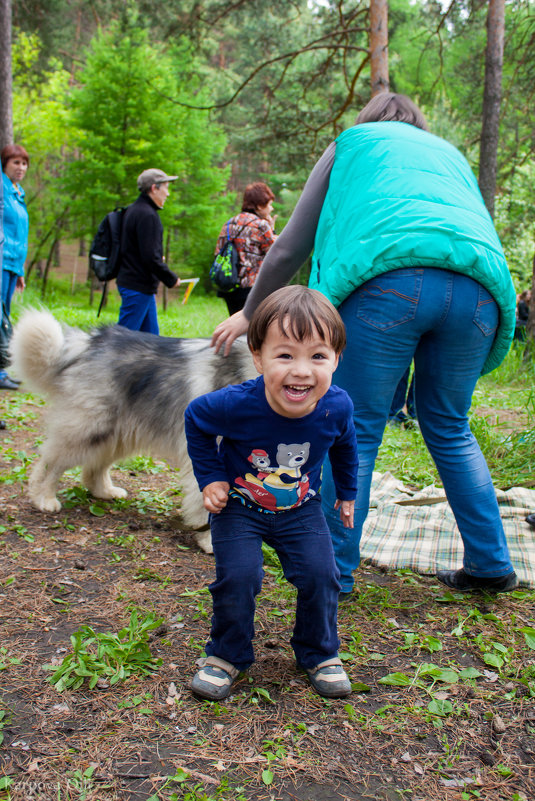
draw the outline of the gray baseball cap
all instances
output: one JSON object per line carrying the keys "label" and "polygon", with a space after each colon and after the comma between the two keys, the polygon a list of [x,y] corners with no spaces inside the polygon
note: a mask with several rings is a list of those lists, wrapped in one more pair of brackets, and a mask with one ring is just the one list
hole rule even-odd
{"label": "gray baseball cap", "polygon": [[167,175],[163,170],[152,168],[143,171],[137,178],[137,186],[140,192],[147,192],[153,184],[159,184],[177,180],[178,176],[173,176]]}

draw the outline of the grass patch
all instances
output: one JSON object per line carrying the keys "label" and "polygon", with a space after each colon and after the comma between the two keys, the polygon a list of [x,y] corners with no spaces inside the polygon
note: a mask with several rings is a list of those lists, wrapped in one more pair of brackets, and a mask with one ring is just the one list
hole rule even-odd
{"label": "grass patch", "polygon": [[[89,284],[76,283],[73,289],[70,277],[55,274],[49,278],[45,297],[41,298],[41,288],[32,279],[23,294],[14,296],[12,308],[12,318],[15,323],[23,309],[30,307],[47,308],[58,319],[66,324],[88,329],[97,325],[108,325],[116,323],[119,315],[120,297],[114,283],[110,286],[107,304],[97,319],[97,312],[101,293],[95,293],[93,306],[89,305]],[[158,298],[158,315],[161,335],[167,336],[193,338],[198,337],[210,337],[215,326],[228,316],[226,304],[213,293],[206,294],[198,284],[186,305],[182,305],[183,291],[167,291],[167,308],[163,310],[163,302],[161,293]]]}

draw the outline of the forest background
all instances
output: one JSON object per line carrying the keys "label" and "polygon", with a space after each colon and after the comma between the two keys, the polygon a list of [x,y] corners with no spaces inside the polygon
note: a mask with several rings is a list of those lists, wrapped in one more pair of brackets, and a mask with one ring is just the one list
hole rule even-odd
{"label": "forest background", "polygon": [[[244,185],[253,180],[266,180],[276,193],[277,231],[283,229],[314,162],[332,139],[351,124],[370,96],[369,3],[347,0],[170,0],[158,3],[134,0],[12,0],[13,139],[27,149],[32,160],[25,183],[31,221],[28,279],[46,282],[65,242],[77,241],[82,256],[101,218],[111,209],[136,199],[135,178],[145,168],[155,165],[179,177],[163,212],[168,263],[182,276],[202,276],[208,289],[207,273],[218,232],[226,218],[238,210]],[[465,154],[477,174],[482,123],[487,11],[487,0],[454,0],[449,5],[426,0],[393,0],[388,5],[388,46],[390,90],[408,94],[423,108],[433,132],[449,140]],[[535,243],[534,167],[535,5],[532,0],[506,0],[495,219],[518,291],[531,285]]]}

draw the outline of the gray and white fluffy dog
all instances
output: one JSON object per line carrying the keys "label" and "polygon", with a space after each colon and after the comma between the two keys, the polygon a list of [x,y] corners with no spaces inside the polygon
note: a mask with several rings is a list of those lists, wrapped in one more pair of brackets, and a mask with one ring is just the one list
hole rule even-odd
{"label": "gray and white fluffy dog", "polygon": [[[109,499],[126,497],[127,491],[113,484],[109,471],[114,462],[134,454],[154,455],[179,468],[183,497],[181,513],[185,524],[193,529],[206,528],[207,516],[187,452],[184,424],[184,410],[193,398],[233,383],[239,383],[257,375],[246,342],[238,339],[227,358],[216,354],[208,339],[183,339],[162,337],[131,331],[119,326],[100,327],[88,332],[62,325],[48,312],[31,309],[25,312],[15,327],[10,348],[13,370],[28,388],[48,398],[46,437],[29,480],[29,492],[32,503],[41,511],[56,512],[62,507],[56,495],[59,481],[65,470],[81,464],[83,483],[95,497]],[[207,531],[196,534],[197,545],[207,552],[211,552],[210,535]]]}

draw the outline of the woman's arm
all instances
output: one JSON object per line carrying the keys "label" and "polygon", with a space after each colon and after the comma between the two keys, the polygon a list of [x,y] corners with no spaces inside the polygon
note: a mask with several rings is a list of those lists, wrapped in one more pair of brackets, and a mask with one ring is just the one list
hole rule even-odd
{"label": "woman's arm", "polygon": [[287,284],[310,254],[313,248],[317,226],[327,191],[335,154],[335,141],[327,148],[313,169],[290,219],[282,232],[277,238],[264,259],[252,291],[243,310],[236,313],[218,325],[214,331],[212,338],[212,344],[218,352],[224,345],[224,354],[228,355],[231,345],[236,338],[247,331],[248,323],[254,311],[261,301],[275,290]]}

